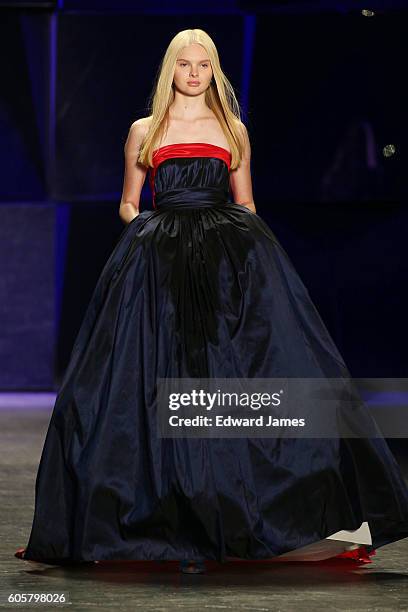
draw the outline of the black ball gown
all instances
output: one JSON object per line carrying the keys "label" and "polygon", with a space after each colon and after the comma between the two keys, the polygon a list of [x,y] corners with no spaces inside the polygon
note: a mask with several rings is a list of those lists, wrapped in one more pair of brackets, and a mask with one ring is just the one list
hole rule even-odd
{"label": "black ball gown", "polygon": [[350,376],[343,360],[284,249],[263,219],[245,206],[229,201],[230,151],[209,143],[178,143],[156,148],[150,175],[154,209],[143,211],[125,227],[100,275],[77,336],[51,416],[36,480],[34,520],[24,558],[51,563],[103,560],[164,560],[202,557],[223,562],[231,558],[270,559],[298,553],[298,559],[327,558],[363,542],[369,550],[408,536],[408,492],[398,465],[384,439],[264,438],[158,438],[154,407],[157,377],[213,377],[217,378],[332,377]]}

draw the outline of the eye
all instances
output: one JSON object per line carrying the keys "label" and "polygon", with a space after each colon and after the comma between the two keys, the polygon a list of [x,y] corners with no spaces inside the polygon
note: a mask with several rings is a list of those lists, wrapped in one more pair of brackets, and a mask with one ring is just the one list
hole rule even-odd
{"label": "eye", "polygon": [[[179,62],[179,66],[183,67],[187,65],[187,63],[183,62]],[[207,67],[210,65],[207,63],[202,63],[201,65],[205,67]]]}

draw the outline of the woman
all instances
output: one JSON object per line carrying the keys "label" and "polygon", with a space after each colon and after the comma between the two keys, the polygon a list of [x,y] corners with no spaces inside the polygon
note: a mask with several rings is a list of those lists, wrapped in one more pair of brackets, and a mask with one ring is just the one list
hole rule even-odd
{"label": "woman", "polygon": [[[164,56],[149,116],[132,123],[125,147],[126,167],[119,214],[127,225],[101,274],[75,342],[50,421],[36,481],[35,515],[28,545],[16,553],[20,558],[54,564],[117,559],[180,559],[183,572],[202,572],[205,558],[225,561],[231,558],[289,560],[312,560],[345,555],[367,560],[376,548],[408,535],[408,493],[397,465],[383,438],[222,438],[160,437],[157,433],[157,378],[191,378],[349,377],[348,371],[303,284],[270,228],[256,213],[251,186],[250,143],[232,87],[222,71],[214,42],[203,30],[185,30],[175,35]],[[154,210],[139,212],[139,196],[149,168]],[[363,413],[360,425],[365,426],[370,417]],[[229,201],[230,187],[236,203]]]}

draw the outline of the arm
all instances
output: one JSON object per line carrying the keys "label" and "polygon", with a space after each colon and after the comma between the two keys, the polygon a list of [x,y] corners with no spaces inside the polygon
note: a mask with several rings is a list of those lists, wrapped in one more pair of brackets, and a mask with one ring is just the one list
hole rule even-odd
{"label": "arm", "polygon": [[251,173],[250,165],[251,153],[250,143],[246,127],[241,121],[240,126],[244,141],[244,150],[240,166],[236,169],[230,172],[230,184],[233,196],[234,202],[241,204],[247,207],[255,213],[257,213],[253,199]]}
{"label": "arm", "polygon": [[145,180],[148,168],[137,162],[138,155],[140,146],[147,132],[147,127],[145,117],[136,121],[131,125],[124,148],[125,158],[124,182],[119,211],[119,217],[126,223],[130,223],[139,213],[140,194]]}

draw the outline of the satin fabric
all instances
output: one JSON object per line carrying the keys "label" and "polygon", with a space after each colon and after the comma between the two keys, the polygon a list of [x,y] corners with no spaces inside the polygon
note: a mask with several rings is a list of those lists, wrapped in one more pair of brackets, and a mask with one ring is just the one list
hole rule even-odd
{"label": "satin fabric", "polygon": [[78,333],[49,424],[37,476],[34,519],[25,558],[56,563],[109,559],[176,559],[200,557],[224,562],[227,558],[266,559],[312,544],[341,530],[356,530],[367,520],[374,548],[408,536],[408,493],[396,461],[383,438],[363,439],[242,438],[228,439],[161,439],[156,436],[155,404],[156,377],[349,377],[347,368],[290,259],[267,224],[247,207],[229,200],[229,158],[226,150],[201,143],[183,144],[156,151],[154,162],[155,209],[143,211],[124,229],[99,278]]}

